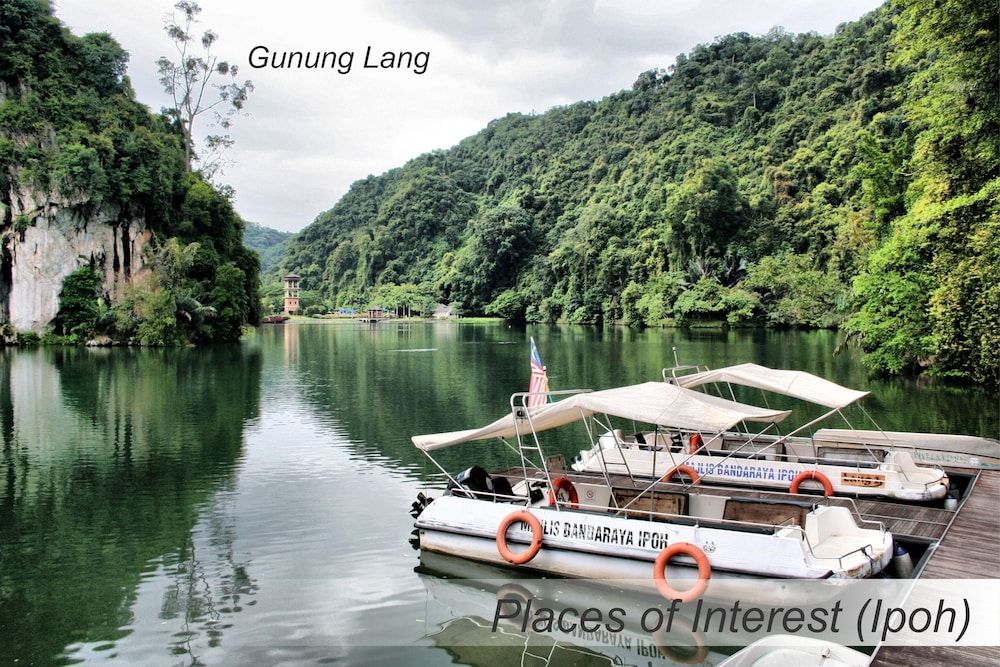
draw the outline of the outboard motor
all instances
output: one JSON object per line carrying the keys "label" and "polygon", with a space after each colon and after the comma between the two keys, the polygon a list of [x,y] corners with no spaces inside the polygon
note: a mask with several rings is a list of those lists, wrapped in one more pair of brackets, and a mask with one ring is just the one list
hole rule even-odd
{"label": "outboard motor", "polygon": [[501,502],[509,502],[513,500],[514,492],[512,486],[507,478],[500,476],[490,478],[493,484],[495,494],[499,497],[495,499]]}
{"label": "outboard motor", "polygon": [[[480,499],[488,499],[493,496],[494,488],[492,481],[488,473],[482,467],[474,466],[461,472],[454,476],[454,481],[448,484],[448,494],[457,496],[474,497]],[[456,492],[459,488],[468,490],[473,493],[464,493],[460,490]]]}
{"label": "outboard motor", "polygon": [[911,578],[914,570],[914,565],[911,557],[908,551],[901,545],[897,544],[894,549],[892,561],[892,564],[896,577],[902,579],[907,579]]}
{"label": "outboard motor", "polygon": [[434,500],[425,496],[423,492],[418,492],[416,500],[412,503],[410,512],[414,519],[417,519],[426,507]]}
{"label": "outboard motor", "polygon": [[948,489],[944,502],[944,509],[951,511],[955,511],[958,509],[959,501],[959,493],[958,489],[951,485]]}

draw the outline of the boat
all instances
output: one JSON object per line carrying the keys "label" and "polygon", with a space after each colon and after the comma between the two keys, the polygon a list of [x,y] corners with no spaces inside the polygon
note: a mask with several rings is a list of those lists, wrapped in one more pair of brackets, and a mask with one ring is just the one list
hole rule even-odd
{"label": "boat", "polygon": [[[448,478],[448,489],[437,499],[419,498],[413,508],[420,549],[489,563],[513,565],[541,573],[580,578],[650,582],[667,598],[691,601],[730,578],[759,577],[823,580],[865,578],[882,572],[892,557],[893,536],[880,524],[861,521],[847,506],[818,503],[814,497],[791,496],[775,502],[733,489],[697,489],[657,481],[639,484],[634,479],[613,477],[605,470],[585,475],[558,474],[545,456],[538,435],[547,430],[582,422],[588,434],[609,426],[611,417],[651,424],[656,428],[722,432],[741,422],[778,423],[790,413],[747,405],[662,382],[649,382],[615,389],[545,392],[554,402],[528,406],[528,392],[511,395],[509,415],[481,428],[411,437],[413,442]],[[517,455],[520,465],[504,474],[490,474],[476,465],[452,476],[432,455],[441,448],[496,438]],[[679,590],[669,583],[681,579],[696,580],[691,589]]]}
{"label": "boat", "polygon": [[[605,471],[645,478],[660,478],[677,468],[688,471],[693,479],[702,483],[751,486],[755,488],[787,490],[793,493],[809,489],[822,489],[824,494],[887,498],[910,502],[938,501],[948,495],[949,479],[942,468],[917,464],[912,448],[888,446],[890,439],[865,438],[854,431],[853,448],[846,448],[847,437],[838,432],[837,438],[820,432],[811,438],[794,435],[862,400],[869,392],[850,389],[805,372],[773,369],[751,363],[713,370],[685,366],[663,369],[664,383],[686,389],[717,385],[735,401],[732,385],[756,388],[821,406],[827,412],[785,435],[774,433],[777,422],[767,423],[760,431],[752,432],[743,421],[739,423],[745,430],[661,429],[624,434],[621,430],[608,429],[593,447],[581,451],[572,466],[575,471]],[[680,374],[685,369],[695,369],[696,373]]]}
{"label": "boat", "polygon": [[262,318],[261,321],[262,324],[282,324],[286,321],[290,319],[290,317],[285,315],[270,315]]}
{"label": "boat", "polygon": [[[910,454],[917,464],[971,470],[1000,469],[1000,440],[966,435],[887,431],[882,429],[859,403],[862,413],[875,430],[822,428],[814,432],[811,439],[817,457],[828,459],[858,458],[869,461],[894,451],[904,451]],[[807,386],[840,387],[833,383],[813,375],[799,371],[783,371],[748,363],[715,370],[699,367],[696,373],[683,374],[684,366],[663,369],[662,378],[688,388],[702,387],[714,384],[739,385],[777,393],[826,406],[824,402],[818,402],[807,397],[816,393]],[[841,411],[836,407],[825,415],[810,422],[809,427]],[[860,392],[858,399],[866,397],[870,392]],[[793,448],[797,441],[792,439]]]}

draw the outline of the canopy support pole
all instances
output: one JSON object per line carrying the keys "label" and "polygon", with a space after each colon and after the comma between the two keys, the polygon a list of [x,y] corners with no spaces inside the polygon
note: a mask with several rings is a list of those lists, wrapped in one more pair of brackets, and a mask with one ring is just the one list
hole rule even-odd
{"label": "canopy support pole", "polygon": [[[617,509],[618,505],[617,499],[614,496],[613,485],[610,479],[605,458],[603,449],[600,445],[599,438],[596,445],[602,461],[602,473],[610,491],[611,501]],[[592,450],[595,446],[593,432],[590,427],[589,421],[581,409],[581,417],[588,435],[588,439],[591,444]]]}
{"label": "canopy support pole", "polygon": [[[627,474],[634,485],[635,479],[630,469],[620,442],[614,432],[614,429],[609,419],[606,423],[602,423],[597,417],[595,412],[593,418],[595,422],[603,427],[607,428],[613,439],[621,457]],[[600,441],[598,439],[598,450],[602,458],[602,463],[606,470],[606,463],[604,458],[603,449],[600,445]]]}

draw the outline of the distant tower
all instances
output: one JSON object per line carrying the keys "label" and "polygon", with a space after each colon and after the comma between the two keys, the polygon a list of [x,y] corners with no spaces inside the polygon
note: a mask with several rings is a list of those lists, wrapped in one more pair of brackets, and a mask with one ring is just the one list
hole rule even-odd
{"label": "distant tower", "polygon": [[299,297],[299,284],[300,276],[290,273],[284,277],[284,314],[289,315],[295,314],[299,309],[300,300]]}

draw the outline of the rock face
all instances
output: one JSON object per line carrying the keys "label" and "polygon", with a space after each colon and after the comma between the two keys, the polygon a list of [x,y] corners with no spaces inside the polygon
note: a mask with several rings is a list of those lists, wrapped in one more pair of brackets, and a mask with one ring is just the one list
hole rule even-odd
{"label": "rock face", "polygon": [[110,299],[141,270],[145,248],[151,237],[142,220],[128,220],[117,206],[65,200],[37,204],[32,195],[21,192],[12,203],[8,218],[11,222],[0,238],[0,321],[7,321],[15,330],[41,333],[49,325],[59,309],[59,294],[65,276],[82,267],[90,266],[102,275],[102,288]]}

